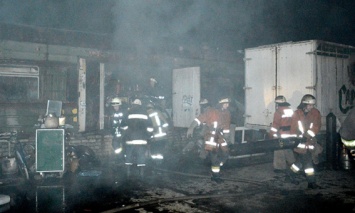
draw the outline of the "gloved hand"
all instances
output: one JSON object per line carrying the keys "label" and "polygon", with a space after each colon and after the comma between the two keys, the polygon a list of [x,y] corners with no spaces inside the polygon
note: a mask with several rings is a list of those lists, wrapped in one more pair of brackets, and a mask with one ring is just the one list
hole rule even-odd
{"label": "gloved hand", "polygon": [[192,127],[188,128],[187,133],[187,138],[194,136],[193,135],[194,128],[190,128]]}

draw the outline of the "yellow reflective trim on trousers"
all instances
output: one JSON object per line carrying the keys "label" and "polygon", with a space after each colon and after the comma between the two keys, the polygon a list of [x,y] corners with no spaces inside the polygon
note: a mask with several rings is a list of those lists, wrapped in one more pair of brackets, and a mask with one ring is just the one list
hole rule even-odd
{"label": "yellow reflective trim on trousers", "polygon": [[304,170],[305,174],[309,176],[314,175],[314,168],[308,168]]}
{"label": "yellow reflective trim on trousers", "polygon": [[218,166],[212,166],[211,169],[212,172],[216,173],[220,172],[220,167]]}

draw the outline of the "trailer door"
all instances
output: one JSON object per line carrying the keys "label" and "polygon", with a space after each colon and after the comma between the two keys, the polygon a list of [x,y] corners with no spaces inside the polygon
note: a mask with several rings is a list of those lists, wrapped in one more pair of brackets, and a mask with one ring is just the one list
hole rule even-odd
{"label": "trailer door", "polygon": [[314,54],[310,54],[314,49],[314,42],[306,42],[290,43],[284,44],[279,46],[277,56],[277,64],[278,68],[277,81],[277,95],[284,95],[289,103],[290,103],[292,108],[296,109],[300,102],[304,94],[311,94],[316,96],[315,91],[315,80],[316,70],[314,62]]}
{"label": "trailer door", "polygon": [[200,114],[199,100],[200,100],[200,67],[188,67],[190,68],[174,69],[172,78],[173,77],[172,81],[173,91],[172,89],[173,95],[173,121],[175,127],[189,127],[194,118]]}
{"label": "trailer door", "polygon": [[269,126],[272,121],[275,108],[274,107],[274,97],[276,92],[274,87],[275,83],[276,67],[275,52],[276,47],[272,46],[270,46],[263,48],[258,48],[246,49],[245,54],[245,80],[246,84],[244,90],[245,88],[245,126],[251,126],[255,125],[262,126]]}

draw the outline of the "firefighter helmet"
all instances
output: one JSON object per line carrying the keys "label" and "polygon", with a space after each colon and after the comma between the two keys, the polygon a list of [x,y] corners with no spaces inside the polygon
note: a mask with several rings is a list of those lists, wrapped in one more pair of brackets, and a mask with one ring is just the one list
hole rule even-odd
{"label": "firefighter helmet", "polygon": [[135,99],[132,103],[132,104],[137,105],[142,105],[142,103],[140,99]]}
{"label": "firefighter helmet", "polygon": [[201,99],[199,103],[201,105],[203,105],[208,104],[208,100],[206,99]]}
{"label": "firefighter helmet", "polygon": [[118,106],[122,105],[122,103],[121,99],[116,97],[117,98],[113,98],[111,102],[111,105],[114,106]]}
{"label": "firefighter helmet", "polygon": [[305,94],[307,95],[304,95],[301,102],[304,104],[312,104],[312,105],[316,104],[316,100],[314,96],[309,94]]}
{"label": "firefighter helmet", "polygon": [[219,103],[221,104],[226,103],[230,103],[231,102],[229,98],[224,98],[220,99]]}
{"label": "firefighter helmet", "polygon": [[280,95],[281,96],[277,96],[275,99],[275,103],[279,103],[277,104],[281,103],[285,103],[286,102],[286,98],[284,96]]}
{"label": "firefighter helmet", "polygon": [[151,77],[150,80],[151,82],[156,83],[157,83],[157,80],[153,77]]}
{"label": "firefighter helmet", "polygon": [[145,106],[149,109],[150,108],[154,108],[154,107],[153,103],[149,103]]}

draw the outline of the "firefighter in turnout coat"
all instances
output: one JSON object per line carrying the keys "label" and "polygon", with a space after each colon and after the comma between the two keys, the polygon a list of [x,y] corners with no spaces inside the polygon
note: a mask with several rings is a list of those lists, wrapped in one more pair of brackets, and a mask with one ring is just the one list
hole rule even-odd
{"label": "firefighter in turnout coat", "polygon": [[[146,109],[142,107],[142,103],[139,99],[135,99],[132,103],[132,105],[127,114],[127,118],[123,121],[123,127],[125,131],[123,140],[125,141],[125,163],[127,171],[127,176],[129,177],[131,173],[131,168],[134,163],[136,163],[139,170],[140,177],[143,178],[144,174],[144,170],[146,165],[146,155],[148,142],[150,139],[153,131],[153,127],[149,118],[147,114]],[[136,162],[133,161],[136,160]]]}
{"label": "firefighter in turnout coat", "polygon": [[123,148],[122,143],[122,130],[121,126],[125,113],[125,111],[121,109],[122,104],[122,100],[120,98],[116,97],[111,100],[112,111],[110,117],[111,125],[110,129],[113,136],[112,143],[112,145],[116,154],[120,154],[121,153]]}
{"label": "firefighter in turnout coat", "polygon": [[342,124],[340,129],[339,132],[343,145],[349,150],[351,155],[354,157],[355,157],[355,108],[353,108],[349,113]]}
{"label": "firefighter in turnout coat", "polygon": [[[284,96],[277,96],[275,99],[276,111],[275,111],[269,137],[272,139],[283,138],[287,138],[293,136],[290,134],[293,111],[289,104]],[[274,151],[274,155],[273,164],[275,172],[285,172],[295,161],[293,150],[289,149],[279,150]]]}
{"label": "firefighter in turnout coat", "polygon": [[303,138],[303,142],[299,143],[297,147],[294,149],[296,157],[296,162],[291,165],[291,169],[294,173],[298,173],[302,170],[304,171],[308,184],[308,188],[314,189],[320,187],[316,185],[315,172],[313,163],[318,164],[318,156],[322,151],[322,147],[317,143],[316,136],[320,130],[321,126],[321,115],[318,109],[315,108],[316,100],[313,95],[308,94],[303,96],[300,104],[297,109],[294,113],[292,118],[291,131],[292,134],[296,134],[296,137]]}
{"label": "firefighter in turnout coat", "polygon": [[211,158],[211,169],[212,175],[211,180],[220,183],[224,181],[220,177],[220,169],[229,157],[228,141],[230,140],[230,131],[231,115],[228,109],[230,101],[228,98],[225,98],[220,100],[216,108],[210,108],[197,117],[191,124],[187,132],[187,137],[191,137],[193,134],[194,128],[203,123],[205,123],[208,130],[204,135],[205,143],[205,150],[208,151]]}
{"label": "firefighter in turnout coat", "polygon": [[154,106],[152,103],[148,103],[146,107],[147,107],[147,112],[153,126],[153,137],[149,146],[150,153],[153,160],[163,160],[164,158],[164,154],[165,146],[167,138],[167,134],[169,125],[167,120],[166,118],[160,110],[154,108]]}

